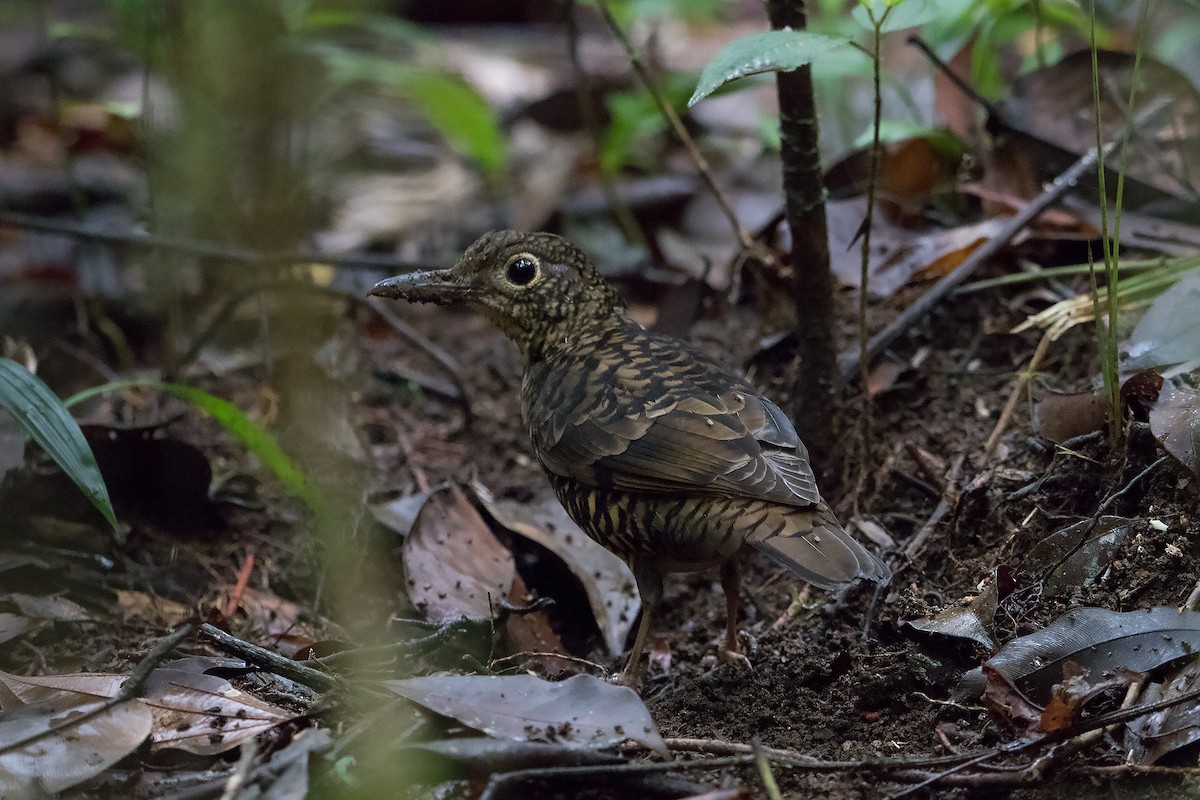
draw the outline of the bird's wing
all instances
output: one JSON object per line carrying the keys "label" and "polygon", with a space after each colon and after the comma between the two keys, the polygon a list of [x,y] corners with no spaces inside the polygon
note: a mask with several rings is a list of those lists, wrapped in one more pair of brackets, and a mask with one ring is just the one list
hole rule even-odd
{"label": "bird's wing", "polygon": [[539,458],[549,471],[590,485],[653,493],[708,492],[762,499],[799,506],[819,503],[820,497],[807,453],[789,419],[740,375],[670,341],[647,353],[644,347],[625,353],[611,365],[584,361],[557,365],[526,383],[525,414]]}

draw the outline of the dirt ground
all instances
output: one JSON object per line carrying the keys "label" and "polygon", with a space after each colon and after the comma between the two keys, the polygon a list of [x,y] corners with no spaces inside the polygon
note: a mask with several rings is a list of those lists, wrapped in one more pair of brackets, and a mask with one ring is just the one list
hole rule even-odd
{"label": "dirt ground", "polygon": [[[589,89],[574,79],[527,108],[509,108],[514,194],[500,198],[455,148],[430,149],[424,117],[396,100],[351,96],[310,120],[316,149],[337,155],[292,188],[338,179],[297,207],[318,222],[277,201],[294,193],[259,186],[267,213],[236,222],[255,257],[237,267],[206,254],[135,243],[143,218],[135,189],[148,162],[191,164],[188,152],[109,143],[121,155],[112,193],[131,241],[104,244],[4,230],[0,245],[0,347],[37,355],[36,373],[60,397],[119,378],[152,373],[227,400],[276,437],[338,510],[320,519],[226,428],[194,407],[157,391],[113,391],[71,409],[92,435],[124,526],[116,536],[71,482],[0,418],[0,524],[0,615],[0,670],[23,677],[95,672],[124,676],[176,625],[207,622],[292,659],[355,652],[431,635],[406,587],[403,538],[373,517],[375,501],[416,496],[430,487],[478,483],[498,498],[526,503],[549,496],[520,416],[518,350],[479,315],[436,307],[392,305],[398,327],[361,302],[379,274],[332,268],[321,260],[337,251],[442,264],[485,227],[559,224],[608,243],[608,215],[593,171],[591,132],[571,122],[557,133],[535,113],[541,105],[570,110]],[[1020,736],[977,697],[957,694],[965,676],[996,652],[977,640],[921,631],[916,625],[983,595],[996,598],[982,625],[998,648],[1083,606],[1122,611],[1183,605],[1200,579],[1200,480],[1161,449],[1137,408],[1116,442],[1097,432],[1060,447],[1033,434],[1030,399],[1022,397],[991,459],[984,447],[1042,333],[1008,331],[1050,302],[1041,283],[953,295],[898,340],[886,358],[907,366],[868,403],[852,384],[833,410],[837,448],[813,463],[825,499],[892,566],[892,584],[830,593],[809,589],[754,553],[745,558],[740,625],[751,668],[717,662],[726,608],[717,574],[668,575],[641,697],[680,761],[751,743],[828,762],[820,770],[771,762],[783,796],[873,800],[912,791],[920,778],[872,768],[873,761],[986,752]],[[261,765],[313,727],[331,735],[330,751],[314,757],[312,797],[367,796],[350,778],[379,768],[383,798],[478,798],[487,781],[452,773],[414,785],[426,759],[414,746],[471,731],[378,690],[379,680],[448,671],[550,674],[554,662],[508,655],[560,646],[591,674],[617,671],[580,586],[558,562],[494,525],[524,584],[515,605],[551,598],[520,645],[502,615],[390,659],[339,666],[362,682],[318,695],[267,672],[204,661],[243,689],[297,714],[256,739]],[[692,241],[726,221],[706,214],[692,164],[657,136],[651,171],[627,170],[648,197],[636,210],[651,244],[614,268],[639,321],[690,319],[696,289],[701,313],[686,335],[717,358],[741,367],[785,410],[793,408],[805,371],[763,342],[795,325],[787,281],[776,274],[742,274],[737,302],[718,294],[730,271],[709,256],[732,251],[734,238]],[[1130,769],[1121,732],[1110,728],[1087,745],[1031,770],[1029,753],[994,760],[986,769],[913,791],[921,797],[1170,798],[1200,795],[1194,774]],[[63,796],[158,800],[238,796],[224,784],[241,765],[238,749],[204,757],[154,751],[140,738],[134,754]],[[1097,569],[1051,592],[1035,548],[1068,525],[1095,518],[1101,510],[1124,519],[1124,533]],[[780,204],[779,164],[747,127],[716,143],[727,181],[766,224]],[[1032,398],[1096,388],[1096,331],[1085,324],[1053,343],[1032,381]],[[574,75],[565,46],[539,25],[453,32],[457,56],[545,50],[549,76]],[[1019,257],[1046,266],[1087,262],[1083,225],[1048,223],[979,272],[1012,274]],[[745,764],[704,771],[675,770],[672,797],[770,798],[760,770]],[[41,113],[20,120],[37,156],[60,157],[99,134],[84,127],[76,145]],[[510,797],[641,800],[645,792],[552,781],[510,793]],[[239,74],[231,87],[286,85],[303,107],[317,92],[280,60],[268,57],[260,78]],[[878,330],[929,286],[913,282],[870,306],[869,328]],[[265,124],[230,174],[273,173],[261,141],[285,140]],[[337,246],[285,267],[271,263],[285,243],[315,234]],[[857,296],[844,286],[838,293],[838,345],[848,347],[857,335]],[[855,255],[864,206],[842,205],[839,256]],[[1034,175],[1034,160],[1000,207],[1018,207],[1054,174]],[[597,20],[586,42],[625,66],[620,46]],[[916,50],[885,58],[893,84],[908,86]],[[63,163],[59,212],[79,211],[72,166]],[[395,329],[406,324],[450,355],[451,370]],[[193,635],[176,654],[213,660],[230,654]],[[206,220],[190,171],[181,173],[178,202]],[[741,112],[711,111],[700,127],[763,113],[748,91]],[[84,262],[112,270],[111,295],[84,285]],[[259,129],[217,112],[197,116],[197,140],[206,139],[208,116],[234,131]],[[1109,690],[1085,704],[1088,715],[1117,709],[1121,694]],[[1195,769],[1197,745],[1191,742],[1159,763]],[[962,191],[952,217],[972,217],[979,199]],[[56,15],[36,5],[26,40]],[[246,92],[246,120],[274,105]],[[217,220],[244,199],[216,192]],[[22,162],[4,151],[0,172],[21,176]],[[681,39],[675,48],[699,59],[703,43]],[[621,752],[640,764],[656,757],[632,747]],[[666,233],[694,245],[672,253]],[[762,7],[744,7],[762,29]]]}
{"label": "dirt ground", "polygon": [[[1131,484],[1162,452],[1143,424],[1133,421],[1123,442],[1113,445],[1097,434],[1063,452],[1031,434],[1028,405],[1021,403],[994,462],[982,464],[983,445],[1037,336],[1004,333],[1028,311],[997,291],[944,306],[897,344],[895,354],[906,359],[925,347],[928,356],[864,409],[853,395],[836,412],[842,432],[837,460],[816,464],[822,487],[842,519],[873,519],[902,549],[927,523],[943,494],[936,485],[960,458],[963,465],[945,490],[951,506],[912,561],[892,551],[893,583],[879,594],[862,585],[836,596],[804,588],[760,557],[745,563],[742,627],[752,669],[719,664],[714,656],[723,631],[724,600],[715,573],[670,576],[643,696],[664,737],[759,743],[826,760],[849,761],[979,752],[1009,740],[977,700],[951,701],[964,674],[989,656],[983,645],[921,632],[903,622],[933,615],[977,594],[991,579],[1003,581],[992,632],[998,645],[1045,627],[1070,607],[1097,606],[1120,611],[1182,604],[1200,575],[1195,478],[1170,458]],[[111,619],[98,612],[122,588],[144,589],[218,621],[250,640],[268,638],[259,620],[221,617],[237,569],[252,552],[257,566],[250,585],[307,611],[307,639],[331,649],[419,635],[395,620],[419,615],[404,594],[400,547],[393,533],[367,522],[343,550],[357,579],[345,585],[330,584],[329,547],[313,539],[305,517],[281,488],[266,480],[252,489],[253,503],[235,503],[238,480],[230,480],[212,526],[188,535],[142,508],[124,544],[95,543],[115,563],[100,576],[78,562],[49,575],[36,570],[4,573],[8,592],[51,586],[74,597],[92,593],[93,622],[73,627],[70,636],[45,634],[0,652],[0,667],[15,672],[126,671],[162,632],[162,619],[121,606]],[[477,480],[499,496],[527,500],[547,491],[521,423],[518,402],[520,363],[516,350],[478,316],[434,307],[404,307],[402,315],[456,358],[472,405],[471,423],[453,400],[381,377],[390,370],[436,372],[427,355],[371,325],[356,327],[354,393],[335,383],[327,387],[367,446],[374,493],[407,495],[421,476],[430,485]],[[1127,542],[1095,581],[1050,598],[1022,565],[1034,544],[1083,517],[1124,488],[1106,512],[1131,519]],[[755,365],[757,310],[728,308],[707,313],[694,327],[695,340],[736,364],[751,365],[756,380],[786,408],[797,377],[789,366]],[[1041,775],[1027,788],[1003,790],[1013,797],[1190,796],[1184,778],[1074,773]],[[129,422],[167,415],[171,434],[201,447],[220,481],[254,469],[215,422],[168,407],[131,409],[120,403],[92,411]],[[536,558],[523,558],[518,566],[533,592],[557,597],[547,619],[572,652],[613,669],[579,594],[547,579]],[[777,781],[788,796],[879,798],[912,784],[859,769],[809,771],[778,767]],[[1080,327],[1056,343],[1036,383],[1038,393],[1090,387],[1093,331]],[[401,675],[468,667],[496,654],[497,641],[449,639],[431,652],[398,666]],[[72,488],[39,476],[18,492],[17,513],[55,504],[61,516],[89,512]],[[153,759],[110,776],[102,793],[118,797],[131,784],[145,797],[171,796]],[[231,371],[206,388],[248,406],[263,402],[257,384]],[[335,730],[372,720],[369,708],[334,702],[315,718]],[[1065,763],[1095,767],[1122,763],[1121,742],[1111,736]],[[765,796],[756,771],[748,767],[687,777],[717,785],[743,782],[750,796]],[[458,780],[412,796],[473,797],[480,786]],[[400,724],[395,743],[438,735],[443,723]],[[991,796],[990,789],[938,788],[926,796]],[[544,787],[546,797],[581,796],[574,787]],[[653,308],[633,292],[638,315],[653,316]],[[857,446],[867,412],[869,451]],[[212,649],[194,641],[183,653],[212,654]],[[628,797],[594,787],[597,797]],[[852,295],[842,296],[849,320]]]}
{"label": "dirt ground", "polygon": [[[783,616],[800,586],[762,559],[749,559],[745,581],[751,599],[743,604],[743,627],[753,663],[751,671],[717,663],[713,654],[722,632],[724,605],[716,575],[672,575],[655,632],[670,644],[669,672],[652,669],[643,694],[664,736],[760,743],[830,760],[935,755],[983,749],[1005,740],[978,702],[965,706],[947,702],[966,671],[988,656],[984,648],[966,641],[918,633],[900,623],[930,615],[977,593],[983,581],[1000,568],[1016,576],[994,619],[998,643],[1042,628],[1071,606],[1090,605],[1122,610],[1183,603],[1200,573],[1194,478],[1173,461],[1165,463],[1108,510],[1135,519],[1132,543],[1094,585],[1051,600],[1040,596],[1039,581],[1021,572],[1023,557],[1039,540],[1094,510],[1162,454],[1144,427],[1135,423],[1125,443],[1112,447],[1099,436],[1065,457],[1031,434],[1027,404],[1022,403],[994,463],[981,467],[982,448],[1009,393],[1012,375],[1029,357],[1037,338],[997,332],[972,337],[972,331],[1003,331],[1023,317],[998,295],[977,295],[975,301],[941,309],[896,348],[904,356],[928,346],[929,358],[871,403],[869,474],[861,481],[864,455],[849,444],[863,413],[858,399],[847,399],[836,414],[845,430],[840,462],[816,465],[842,519],[857,515],[877,520],[902,547],[924,524],[940,499],[913,456],[919,448],[947,464],[964,459],[951,510],[913,561],[895,560],[893,584],[876,598],[870,588],[856,587],[838,597],[807,592],[796,616]],[[541,492],[541,479],[519,421],[517,354],[477,318],[424,307],[411,313],[436,341],[458,356],[470,377],[477,418],[471,430],[450,436],[450,443],[471,439],[469,459],[427,454],[420,462],[432,481],[476,474],[486,484],[513,495]],[[795,770],[779,774],[781,788],[799,795],[875,798],[904,787],[860,771],[825,774]],[[1091,385],[1092,331],[1081,328],[1056,345],[1038,386],[1064,392]],[[1120,797],[1134,791],[1186,796],[1178,781],[1048,779],[1013,796]],[[700,321],[698,340],[733,355],[748,348],[731,332],[745,329],[727,317]],[[756,375],[786,409],[791,377],[784,371]],[[1120,744],[1102,746],[1098,763],[1118,763]],[[1162,533],[1149,526],[1149,515],[1178,522]],[[941,789],[935,796],[955,796],[965,790]],[[1165,554],[1171,543],[1182,549],[1182,557]],[[1048,475],[1035,492],[1027,486]],[[755,785],[752,769],[741,776]]]}

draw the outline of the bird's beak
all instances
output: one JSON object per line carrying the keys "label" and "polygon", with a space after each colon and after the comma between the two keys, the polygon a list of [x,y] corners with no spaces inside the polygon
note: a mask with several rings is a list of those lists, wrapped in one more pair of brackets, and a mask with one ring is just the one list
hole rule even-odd
{"label": "bird's beak", "polygon": [[405,273],[379,282],[370,291],[371,295],[416,302],[451,303],[465,299],[467,292],[466,288],[451,269]]}

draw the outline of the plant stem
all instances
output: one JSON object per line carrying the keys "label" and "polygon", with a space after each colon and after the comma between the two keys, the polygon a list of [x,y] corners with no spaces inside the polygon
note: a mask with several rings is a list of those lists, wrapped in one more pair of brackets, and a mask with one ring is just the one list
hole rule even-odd
{"label": "plant stem", "polygon": [[[1139,21],[1129,99],[1124,112],[1125,121],[1122,131],[1112,233],[1110,237],[1108,221],[1108,200],[1105,182],[1104,153],[1100,152],[1097,164],[1099,201],[1101,213],[1102,250],[1107,282],[1106,302],[1107,326],[1102,324],[1099,313],[1096,314],[1096,323],[1101,352],[1101,367],[1106,393],[1110,406],[1110,439],[1118,439],[1122,426],[1120,384],[1117,361],[1120,216],[1123,196],[1124,180],[1127,164],[1129,134],[1134,124],[1134,104],[1139,79],[1141,58],[1150,0],[1144,0]],[[1093,4],[1089,14],[1095,135],[1098,151],[1102,140],[1100,80],[1096,34],[1096,11]]]}
{"label": "plant stem", "polygon": [[[568,0],[565,14],[569,56],[576,79],[576,101],[583,124],[590,137],[597,160],[602,149],[602,133],[595,109],[592,81],[583,66],[579,53],[579,42],[578,7],[575,0]],[[607,169],[597,169],[597,176],[612,214],[626,241],[632,244],[645,244],[645,237],[630,207],[620,196],[613,176]]]}
{"label": "plant stem", "polygon": [[[797,313],[797,357],[804,379],[797,384],[793,418],[802,437],[816,460],[831,452],[834,439],[831,410],[834,406],[835,387],[839,385],[833,334],[833,279],[830,267],[824,187],[819,150],[818,122],[815,111],[811,64],[793,71],[777,73],[776,83],[779,102],[781,153],[786,216],[792,235],[791,265],[794,273],[794,296]],[[772,28],[802,30],[807,26],[804,0],[765,0]]]}
{"label": "plant stem", "polygon": [[882,28],[892,7],[888,6],[879,18],[875,18],[873,8],[866,6],[874,26],[871,52],[874,104],[870,157],[867,190],[867,205],[861,247],[860,285],[858,295],[859,359],[860,385],[863,400],[862,433],[861,443],[867,453],[870,435],[870,393],[869,389],[870,361],[867,350],[868,342],[867,324],[866,320],[869,278],[870,250],[879,166],[881,116],[882,110],[881,83],[881,50]]}
{"label": "plant stem", "polygon": [[653,99],[675,134],[686,149],[730,224],[743,249],[754,252],[757,257],[762,257],[751,236],[738,219],[730,199],[717,180],[706,159],[683,124],[679,116],[650,73],[644,61],[612,14],[607,0],[600,0],[597,4],[607,25],[624,50],[636,74]]}

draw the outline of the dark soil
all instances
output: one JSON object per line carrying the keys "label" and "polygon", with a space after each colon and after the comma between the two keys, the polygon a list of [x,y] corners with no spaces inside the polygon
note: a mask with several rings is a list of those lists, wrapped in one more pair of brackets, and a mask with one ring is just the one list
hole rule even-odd
{"label": "dark soil", "polygon": [[[1027,312],[999,295],[978,294],[940,309],[896,346],[896,356],[907,360],[924,347],[928,355],[867,407],[853,394],[835,412],[841,443],[836,455],[816,465],[841,520],[873,519],[903,548],[922,530],[944,495],[951,504],[912,561],[892,551],[893,581],[883,592],[857,586],[836,596],[807,589],[756,555],[744,564],[742,630],[752,669],[718,663],[714,653],[723,633],[724,601],[715,573],[670,576],[661,616],[653,623],[660,657],[651,668],[642,693],[664,737],[763,744],[830,761],[853,762],[983,751],[1010,739],[976,700],[950,701],[963,676],[990,655],[979,643],[918,632],[902,623],[952,608],[994,580],[1003,585],[991,632],[998,644],[1043,628],[1071,607],[1096,606],[1120,611],[1182,604],[1200,575],[1195,479],[1170,458],[1133,481],[1163,454],[1143,424],[1132,420],[1116,445],[1097,433],[1062,450],[1030,434],[1028,406],[1021,403],[994,461],[983,465],[983,446],[1009,393],[1012,376],[1027,361],[1037,339],[1004,333]],[[90,597],[95,622],[74,626],[72,636],[42,635],[5,652],[2,667],[13,672],[127,671],[163,629],[165,617],[114,605],[117,590],[131,587],[197,610],[249,640],[270,643],[263,619],[221,616],[236,575],[252,552],[257,565],[251,585],[327,616],[300,615],[309,642],[374,644],[424,635],[396,619],[418,616],[405,596],[400,550],[393,533],[371,524],[322,544],[309,534],[310,522],[274,481],[239,488],[255,470],[217,424],[170,402],[149,408],[112,398],[92,411],[93,418],[136,425],[168,420],[166,431],[206,454],[225,498],[247,495],[250,504],[220,503],[209,522],[189,532],[145,507],[135,513],[129,540],[116,545],[98,537],[92,546],[115,561],[109,569],[69,559],[5,576],[8,592],[52,586],[74,598]],[[472,407],[469,420],[458,402],[410,376],[439,374],[428,356],[371,324],[352,337],[360,390],[345,408],[369,450],[368,466],[376,493],[408,494],[419,483],[478,480],[498,496],[528,499],[547,491],[519,417],[520,364],[515,348],[478,316],[434,307],[411,307],[403,315],[456,358]],[[1025,560],[1045,536],[1094,514],[1108,500],[1104,513],[1129,517],[1127,540],[1095,580],[1050,597]],[[785,407],[803,375],[788,364],[754,363],[761,309],[714,307],[692,330],[697,342],[733,363],[752,365],[754,378]],[[547,618],[574,653],[613,668],[575,590],[545,580],[536,553],[520,559],[531,590],[559,600]],[[810,772],[779,766],[776,775],[785,794],[877,798],[912,785],[915,779],[874,774],[865,767]],[[40,536],[46,508],[84,519],[91,513],[74,489],[45,472],[7,489],[6,499]],[[1091,385],[1092,331],[1078,328],[1055,345],[1036,389],[1077,390]],[[453,637],[400,669],[401,673],[471,668],[503,653],[504,642],[472,635]],[[1096,797],[1099,777],[1069,771],[1039,776],[1013,796]],[[274,407],[254,381],[228,371],[207,387],[260,414]],[[422,740],[445,727],[412,711],[388,712],[387,741]],[[1126,777],[1102,790],[1117,798],[1136,791],[1186,797],[1177,778]],[[319,724],[361,724],[379,719],[377,708],[351,699],[318,716]],[[1122,763],[1120,740],[1106,739],[1065,763],[1065,767]],[[747,768],[688,779],[743,780],[754,796],[764,796],[755,770]],[[309,377],[308,389],[347,404],[346,386]],[[470,796],[478,787],[445,783],[436,796]],[[545,787],[546,797],[580,797],[574,788]],[[934,796],[966,796],[967,788],[937,788]],[[401,370],[410,380],[379,380],[389,370]],[[654,306],[641,303],[635,312],[652,319]],[[155,798],[164,791],[152,782],[142,790]],[[598,791],[597,797],[627,797],[629,793]],[[107,619],[99,608],[123,608]]]}
{"label": "dark soil", "polygon": [[[1009,393],[1013,373],[1027,360],[1037,339],[1001,333],[1024,316],[997,296],[977,296],[977,301],[942,309],[896,348],[902,358],[928,346],[928,358],[864,409],[858,397],[848,398],[835,415],[843,433],[838,462],[817,465],[843,519],[855,515],[877,520],[902,546],[926,524],[941,496],[914,454],[923,450],[947,466],[962,458],[960,476],[946,490],[953,506],[913,561],[895,558],[893,583],[876,598],[870,588],[854,588],[836,597],[813,591],[792,619],[783,616],[801,585],[756,556],[746,566],[743,624],[753,669],[719,664],[713,656],[722,633],[724,606],[716,574],[672,576],[655,630],[670,644],[670,671],[653,668],[643,694],[665,737],[750,742],[831,760],[934,756],[995,746],[1005,740],[981,706],[948,703],[963,674],[988,656],[983,647],[966,640],[919,634],[901,622],[934,614],[974,594],[999,570],[1012,578],[994,619],[998,643],[1041,629],[1070,607],[1092,605],[1118,610],[1181,604],[1200,575],[1195,479],[1170,459],[1126,492],[1105,512],[1133,518],[1130,542],[1094,584],[1053,599],[1043,597],[1038,579],[1022,571],[1023,559],[1035,543],[1077,519],[1086,518],[1162,454],[1145,426],[1133,421],[1124,442],[1111,446],[1098,434],[1066,454],[1030,434],[1028,407],[1022,403],[992,464],[982,465],[983,446]],[[411,457],[434,481],[474,475],[500,493],[538,493],[543,485],[519,420],[517,354],[479,320],[440,309],[414,309],[411,316],[458,358],[469,376],[475,420],[429,452],[414,438]],[[860,769],[831,772],[780,771],[780,786],[801,796],[876,797],[904,788]],[[1068,391],[1090,385],[1091,330],[1078,329],[1058,343],[1040,385]],[[699,341],[728,355],[748,353],[744,327],[726,316],[698,324]],[[1095,797],[1096,785],[1048,777],[1026,793]],[[785,405],[797,378],[788,368],[759,371],[756,378]],[[1092,752],[1093,759],[1120,761],[1118,742]],[[397,349],[390,357],[420,365],[420,356]],[[1163,796],[1181,796],[1177,782],[1163,781]],[[1151,515],[1169,523],[1160,533],[1147,523]],[[868,430],[869,451],[853,444]],[[966,790],[941,789],[946,797]]]}

